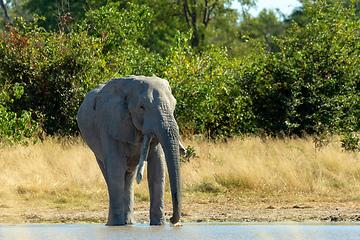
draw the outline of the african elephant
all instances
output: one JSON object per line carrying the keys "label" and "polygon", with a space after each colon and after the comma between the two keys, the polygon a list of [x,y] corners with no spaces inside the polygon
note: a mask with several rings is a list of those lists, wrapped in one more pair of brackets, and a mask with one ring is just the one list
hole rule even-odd
{"label": "african elephant", "polygon": [[173,215],[170,221],[174,224],[178,223],[181,215],[181,201],[180,150],[185,151],[179,140],[179,130],[173,114],[177,102],[171,93],[171,89],[167,81],[158,77],[129,76],[124,78],[116,78],[99,85],[88,93],[79,109],[77,117],[79,127],[84,139],[94,154],[107,184],[109,195],[109,215],[107,225],[118,225],[133,224],[134,179],[137,171],[137,182],[141,181],[145,161],[148,161],[148,182],[150,197],[150,225],[161,225],[165,224],[164,207],[165,160],[169,175],[173,207]]}

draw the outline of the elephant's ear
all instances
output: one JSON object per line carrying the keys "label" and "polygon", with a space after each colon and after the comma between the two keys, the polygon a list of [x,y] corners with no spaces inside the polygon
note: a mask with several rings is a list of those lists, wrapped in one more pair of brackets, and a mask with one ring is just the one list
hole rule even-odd
{"label": "elephant's ear", "polygon": [[126,96],[115,81],[109,81],[98,94],[95,101],[94,109],[96,113],[95,121],[101,128],[107,132],[114,138],[120,141],[127,142],[136,142],[136,129],[133,124],[131,116],[127,107],[126,100]]}

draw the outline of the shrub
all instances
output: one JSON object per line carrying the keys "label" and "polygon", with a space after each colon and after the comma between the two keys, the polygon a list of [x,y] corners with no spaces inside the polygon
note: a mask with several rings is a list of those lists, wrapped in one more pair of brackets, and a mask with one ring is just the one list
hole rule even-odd
{"label": "shrub", "polygon": [[31,113],[28,111],[22,110],[20,114],[15,113],[8,110],[7,107],[8,104],[13,104],[14,100],[20,98],[24,91],[22,87],[15,83],[12,87],[8,86],[4,86],[0,94],[0,142],[3,143],[13,144],[14,143],[21,143],[28,144],[28,140],[34,137],[35,133],[39,130],[38,123],[31,119]]}
{"label": "shrub", "polygon": [[246,96],[241,95],[239,91],[242,91],[235,85],[234,78],[236,71],[236,62],[229,58],[225,49],[218,49],[213,46],[209,46],[200,54],[195,53],[189,44],[190,34],[183,34],[179,32],[177,36],[177,41],[171,49],[166,60],[166,66],[163,72],[163,77],[169,80],[173,88],[173,94],[177,100],[176,117],[179,123],[181,132],[185,135],[189,135],[201,133],[206,133],[210,137],[224,137],[239,133],[241,131],[247,131],[247,122],[242,120],[247,115],[246,106]]}
{"label": "shrub", "polygon": [[360,150],[359,145],[359,137],[354,133],[348,132],[344,134],[343,135],[341,140],[341,147],[346,151],[350,151],[355,152]]}
{"label": "shrub", "polygon": [[11,111],[18,113],[24,110],[32,112],[32,115],[37,122],[41,122],[44,129],[48,134],[62,133],[71,134],[77,131],[76,118],[76,112],[85,92],[91,88],[98,80],[99,74],[101,77],[102,64],[98,47],[99,43],[98,39],[90,37],[84,32],[77,33],[73,32],[66,34],[52,32],[48,32],[37,26],[38,17],[31,23],[25,23],[24,19],[19,18],[17,22],[12,26],[8,26],[8,32],[2,35],[0,42],[0,54],[1,82],[2,86],[6,84],[13,85],[17,83],[24,89],[24,94],[19,98],[14,101],[11,107]]}
{"label": "shrub", "polygon": [[66,32],[50,32],[38,27],[38,22],[43,18],[35,17],[33,22],[27,24],[21,17],[11,26],[7,26],[8,31],[1,36],[0,43],[0,85],[11,85],[18,83],[24,90],[24,94],[7,107],[13,112],[19,114],[24,110],[31,111],[33,119],[41,124],[44,130],[48,134],[72,135],[78,132],[76,117],[78,109],[87,92],[101,82],[104,82],[116,76],[135,74],[151,75],[156,73],[157,65],[161,64],[157,55],[147,53],[146,49],[142,48],[136,41],[141,36],[148,17],[148,11],[146,7],[138,7],[132,4],[128,10],[117,11],[118,4],[110,3],[98,10],[88,11],[87,16],[90,20],[83,22],[73,29]]}
{"label": "shrub", "polygon": [[256,116],[256,127],[264,130],[268,133],[294,133],[299,135],[305,132],[311,134],[324,131],[337,132],[352,130],[358,127],[356,120],[359,114],[358,109],[359,100],[358,87],[360,73],[359,54],[360,45],[359,22],[350,20],[354,13],[353,8],[347,9],[338,6],[330,6],[321,1],[317,1],[314,5],[307,9],[307,13],[312,17],[310,23],[302,29],[295,22],[292,27],[287,33],[284,39],[275,39],[275,43],[280,47],[280,53],[267,53],[262,49],[254,54],[252,64],[245,66],[243,74],[239,79],[239,84],[251,95],[251,106]]}
{"label": "shrub", "polygon": [[86,18],[83,24],[83,29],[88,29],[88,33],[100,40],[102,45],[101,49],[103,61],[106,63],[108,71],[110,71],[111,75],[126,76],[131,74],[146,75],[156,75],[162,63],[160,56],[154,53],[151,53],[137,42],[144,37],[145,31],[151,20],[151,14],[148,7],[143,5],[139,6],[131,3],[127,3],[127,9],[119,9],[121,2],[109,2],[108,4],[96,10],[92,10],[86,13]]}
{"label": "shrub", "polygon": [[[31,118],[41,125],[47,134],[72,135],[78,133],[76,115],[78,108],[87,92],[98,84],[116,76],[137,75],[158,76],[169,80],[177,100],[176,117],[183,135],[203,134],[212,138],[220,138],[242,134],[263,132],[276,135],[284,133],[300,135],[304,133],[320,135],[324,132],[341,132],[350,133],[358,130],[359,106],[359,78],[360,74],[359,53],[360,46],[359,21],[353,20],[354,9],[328,5],[320,0],[306,10],[311,19],[307,26],[301,27],[294,23],[283,39],[274,38],[275,47],[280,51],[276,53],[266,52],[263,46],[258,43],[251,47],[254,51],[245,59],[233,59],[229,57],[226,49],[220,49],[211,45],[198,52],[191,48],[189,42],[191,33],[178,33],[174,44],[169,50],[165,58],[150,52],[139,43],[151,18],[151,13],[146,6],[137,6],[128,2],[126,9],[119,9],[120,4],[111,2],[99,9],[91,10],[86,13],[86,19],[74,28],[57,32],[49,32],[37,25],[41,18],[37,17],[29,24],[20,18],[0,37],[0,83],[6,94],[9,86],[24,90],[10,101],[1,102],[2,114],[10,114],[6,119],[22,119],[27,123],[22,126],[32,125]],[[356,139],[348,138],[344,143],[349,149],[353,145],[357,145]]]}

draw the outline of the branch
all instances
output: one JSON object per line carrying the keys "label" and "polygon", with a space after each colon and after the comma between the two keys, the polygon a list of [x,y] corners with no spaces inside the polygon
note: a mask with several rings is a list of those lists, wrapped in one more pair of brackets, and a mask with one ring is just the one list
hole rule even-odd
{"label": "branch", "polygon": [[186,20],[187,23],[190,28],[191,28],[190,20],[189,19],[189,15],[191,15],[188,5],[187,0],[183,0],[184,12]]}
{"label": "branch", "polygon": [[193,28],[196,32],[197,28],[197,24],[196,26],[197,20],[197,13],[196,8],[197,4],[196,0],[193,0],[192,9],[192,14],[190,15],[192,19],[192,22]]}
{"label": "branch", "polygon": [[207,26],[210,20],[210,16],[211,14],[218,2],[218,0],[215,0],[215,2],[209,6],[208,5],[208,0],[205,0],[205,7],[203,21],[204,25]]}
{"label": "branch", "polygon": [[4,10],[5,17],[9,20],[10,20],[10,18],[7,11],[6,7],[3,0],[0,0],[0,4],[1,6]]}
{"label": "branch", "polygon": [[203,18],[203,22],[205,26],[207,25],[207,21],[208,17],[207,18],[208,12],[208,0],[205,0],[205,6]]}

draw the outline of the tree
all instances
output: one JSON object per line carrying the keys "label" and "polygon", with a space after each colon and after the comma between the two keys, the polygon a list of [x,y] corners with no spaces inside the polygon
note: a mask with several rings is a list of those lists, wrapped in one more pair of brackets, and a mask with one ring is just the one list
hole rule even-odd
{"label": "tree", "polygon": [[[316,0],[297,0],[303,5],[300,7],[296,8],[290,16],[284,21],[285,27],[286,28],[291,28],[292,21],[294,21],[302,27],[306,26],[310,21],[311,20],[309,16],[303,13],[308,6],[310,6],[316,2]],[[353,6],[355,10],[355,14],[352,18],[359,19],[360,15],[360,1],[348,0],[325,0],[326,4],[332,5],[341,4],[342,7],[347,8],[351,7]]]}
{"label": "tree", "polygon": [[169,46],[171,42],[173,42],[177,30],[184,32],[192,31],[191,45],[194,47],[198,47],[202,48],[210,43],[211,44],[216,44],[218,32],[222,30],[219,28],[226,29],[223,33],[225,34],[226,30],[231,29],[235,27],[238,16],[237,12],[229,7],[230,5],[230,0],[183,0],[176,2],[165,0],[159,0],[155,2],[158,4],[151,4],[151,0],[144,1],[153,12],[153,21],[150,26],[151,31],[149,31],[152,37],[147,38],[145,45],[146,45],[152,49],[156,49],[158,44],[161,46],[165,45]]}
{"label": "tree", "polygon": [[240,78],[239,83],[251,97],[252,108],[257,119],[258,127],[271,134],[287,133],[300,135],[304,133],[313,134],[320,134],[326,132],[337,133],[345,131],[355,131],[359,129],[358,119],[359,115],[359,90],[360,63],[359,59],[360,45],[360,38],[358,34],[360,30],[359,20],[353,22],[354,8],[344,8],[339,4],[333,6],[320,1],[307,7],[305,12],[309,17],[310,21],[304,28],[295,23],[282,39],[275,38],[275,43],[279,47],[279,51],[267,53],[260,47],[253,53],[251,64],[247,65]]}
{"label": "tree", "polygon": [[276,13],[272,10],[263,9],[257,17],[249,17],[246,22],[241,22],[239,29],[242,33],[242,35],[246,35],[250,37],[255,39],[264,38],[267,45],[267,51],[274,51],[275,49],[272,38],[273,36],[280,37],[284,31],[282,24],[278,19]]}
{"label": "tree", "polygon": [[[192,46],[195,47],[199,46],[201,39],[202,41],[205,39],[205,35],[204,30],[208,27],[209,23],[213,18],[216,11],[221,12],[226,10],[223,3],[218,0],[203,0],[199,1],[195,0],[189,1],[191,0],[182,0],[183,9],[183,13],[185,17],[187,25],[191,29],[193,33],[192,40]],[[199,29],[201,28],[205,29],[202,31]]]}
{"label": "tree", "polygon": [[[163,0],[131,0],[131,2],[140,6],[145,5],[149,7],[152,14],[153,21],[148,27],[147,34],[141,41],[143,45],[151,50],[165,55],[167,50],[174,40],[177,31],[185,32],[192,31],[192,38],[191,42],[193,47],[203,47],[210,43],[215,43],[218,38],[213,35],[218,35],[222,28],[227,30],[235,28],[238,15],[235,10],[230,8],[231,0],[183,0],[179,1]],[[50,2],[46,0],[28,0],[24,6],[30,13],[45,16],[46,20],[41,26],[48,30],[55,30],[59,29],[62,31],[72,27],[74,23],[80,21],[85,18],[86,11],[97,9],[105,5],[107,1],[103,0],[98,1],[92,0],[83,1],[55,0]],[[127,0],[112,1],[120,3],[120,9],[128,9]],[[222,31],[225,35],[227,31]]]}
{"label": "tree", "polygon": [[46,21],[40,23],[40,26],[45,28],[47,30],[63,30],[76,22],[81,20],[85,18],[85,13],[90,9],[96,9],[106,4],[107,0],[55,0],[51,1],[45,0],[28,0],[23,6],[29,13],[34,14],[45,17]]}
{"label": "tree", "polygon": [[245,21],[252,16],[249,14],[249,10],[256,7],[256,4],[257,0],[238,0],[241,6],[241,12],[240,12],[242,19],[240,20]]}

